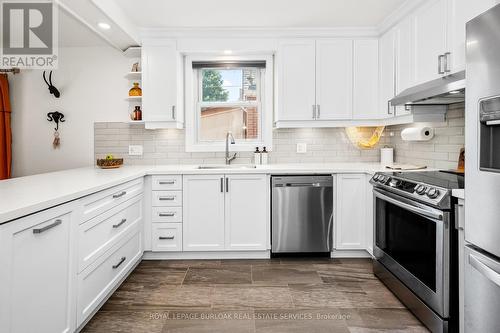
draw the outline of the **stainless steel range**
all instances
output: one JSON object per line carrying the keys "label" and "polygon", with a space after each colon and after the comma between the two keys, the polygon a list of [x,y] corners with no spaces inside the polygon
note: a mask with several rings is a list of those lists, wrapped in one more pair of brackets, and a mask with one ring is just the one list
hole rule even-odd
{"label": "stainless steel range", "polygon": [[464,175],[441,171],[387,173],[377,173],[370,181],[374,187],[375,225],[374,272],[432,332],[453,332],[458,330],[458,234],[455,226],[455,208],[456,200],[451,196],[452,189],[464,188]]}

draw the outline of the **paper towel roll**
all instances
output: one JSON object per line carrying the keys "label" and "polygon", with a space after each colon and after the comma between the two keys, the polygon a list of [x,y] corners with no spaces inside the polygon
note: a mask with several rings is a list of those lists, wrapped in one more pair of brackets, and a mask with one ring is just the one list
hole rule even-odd
{"label": "paper towel roll", "polygon": [[393,148],[389,148],[385,147],[387,148],[381,148],[381,164],[385,166],[394,164],[393,163],[394,150]]}
{"label": "paper towel roll", "polygon": [[408,128],[404,129],[401,133],[401,138],[405,141],[428,141],[432,139],[434,135],[434,131],[433,128],[427,127],[415,127],[411,128]]}

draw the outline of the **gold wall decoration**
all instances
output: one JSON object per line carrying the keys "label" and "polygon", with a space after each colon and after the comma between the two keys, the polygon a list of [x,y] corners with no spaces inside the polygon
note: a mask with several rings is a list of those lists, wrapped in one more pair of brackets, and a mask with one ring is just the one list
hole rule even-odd
{"label": "gold wall decoration", "polygon": [[375,147],[380,140],[381,137],[385,128],[385,126],[374,127],[346,127],[345,131],[350,141],[359,148],[364,149],[371,149]]}

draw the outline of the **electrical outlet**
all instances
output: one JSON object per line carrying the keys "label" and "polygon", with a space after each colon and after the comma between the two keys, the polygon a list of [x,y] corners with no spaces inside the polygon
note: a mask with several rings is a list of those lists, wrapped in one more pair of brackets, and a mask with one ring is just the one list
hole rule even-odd
{"label": "electrical outlet", "polygon": [[141,145],[129,145],[129,155],[132,156],[139,156],[143,155],[143,146]]}
{"label": "electrical outlet", "polygon": [[307,153],[307,143],[297,143],[297,153]]}

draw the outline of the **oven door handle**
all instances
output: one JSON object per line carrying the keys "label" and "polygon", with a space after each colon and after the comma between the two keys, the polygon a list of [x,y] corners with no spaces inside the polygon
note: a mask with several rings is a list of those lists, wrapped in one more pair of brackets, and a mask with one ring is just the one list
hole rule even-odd
{"label": "oven door handle", "polygon": [[422,216],[425,217],[441,221],[443,220],[443,214],[438,213],[426,210],[422,208],[417,207],[410,204],[405,203],[381,193],[378,191],[374,189],[374,194],[376,197],[395,205],[405,209]]}

